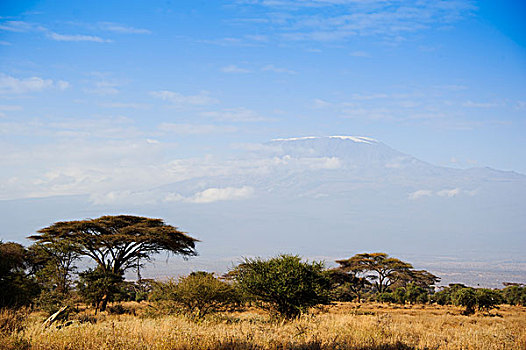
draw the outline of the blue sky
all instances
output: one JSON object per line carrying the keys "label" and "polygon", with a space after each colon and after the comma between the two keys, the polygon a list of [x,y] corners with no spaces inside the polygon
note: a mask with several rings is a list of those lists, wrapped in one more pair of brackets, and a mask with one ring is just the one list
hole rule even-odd
{"label": "blue sky", "polygon": [[526,6],[522,1],[273,0],[183,1],[5,1],[0,2],[0,160],[0,199],[9,199],[142,188],[181,179],[211,159],[226,158],[274,138],[315,135],[355,135],[373,137],[399,150],[438,165],[460,167],[487,166],[526,173]]}

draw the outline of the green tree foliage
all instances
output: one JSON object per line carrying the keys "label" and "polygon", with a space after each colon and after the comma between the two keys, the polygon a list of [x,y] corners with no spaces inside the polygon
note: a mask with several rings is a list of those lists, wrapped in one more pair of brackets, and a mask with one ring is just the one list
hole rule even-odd
{"label": "green tree foliage", "polygon": [[526,306],[526,287],[517,284],[513,285],[509,285],[505,287],[502,291],[502,295],[505,302],[511,305],[519,305]]}
{"label": "green tree foliage", "polygon": [[405,304],[407,299],[407,292],[406,288],[402,287],[398,287],[392,294],[392,295],[396,303],[401,304]]}
{"label": "green tree foliage", "polygon": [[434,287],[440,280],[440,278],[427,271],[423,270],[417,270],[409,269],[399,274],[399,279],[391,285],[391,288],[406,287],[412,284],[413,288],[418,287],[424,289],[429,293],[434,292]]}
{"label": "green tree foliage", "polygon": [[429,301],[429,289],[415,283],[409,283],[406,287],[406,297],[405,295],[407,302],[408,302],[412,304],[419,303],[421,304],[426,303]]}
{"label": "green tree foliage", "polygon": [[120,284],[120,292],[116,296],[116,301],[135,301],[139,302],[147,300],[150,293],[152,292],[153,286],[156,282],[151,279],[141,279],[137,281],[125,281]]}
{"label": "green tree foliage", "polygon": [[81,258],[75,247],[64,241],[57,241],[53,242],[48,242],[40,244],[35,244],[29,247],[28,251],[32,256],[34,272],[39,282],[46,290],[46,292],[53,292],[59,295],[65,296],[69,294],[72,286],[72,274],[76,269],[75,262]]}
{"label": "green tree foliage", "polygon": [[492,309],[496,308],[505,301],[504,300],[500,292],[501,291],[489,289],[484,288],[476,289],[475,295],[477,307],[480,311],[488,311],[488,312]]}
{"label": "green tree foliage", "polygon": [[151,300],[168,300],[174,302],[195,318],[200,319],[213,312],[227,309],[235,305],[239,304],[240,300],[239,294],[231,284],[220,280],[211,273],[201,271],[194,272],[187,276],[180,278],[177,282],[173,280],[155,283],[153,291],[151,295]]}
{"label": "green tree foliage", "polygon": [[326,272],[331,282],[332,298],[339,301],[351,301],[355,299],[360,302],[363,295],[365,293],[371,289],[371,283],[364,277],[360,277],[352,272],[347,273],[340,269],[337,268],[329,270]]}
{"label": "green tree foliage", "polygon": [[15,307],[30,304],[38,294],[40,290],[36,281],[29,271],[31,266],[31,261],[30,256],[25,248],[21,244],[10,242],[4,243],[0,241],[0,307]]}
{"label": "green tree foliage", "polygon": [[[40,234],[29,237],[42,246],[54,246],[63,245],[79,255],[91,258],[97,265],[97,272],[106,276],[113,276],[108,280],[113,280],[115,276],[122,276],[125,271],[130,268],[139,268],[142,261],[148,261],[152,255],[164,251],[185,256],[196,255],[195,246],[197,240],[180,231],[175,227],[165,224],[163,220],[127,215],[103,216],[99,218],[79,221],[58,222],[37,232]],[[101,310],[105,309],[108,297],[105,297],[101,306]]]}
{"label": "green tree foliage", "polygon": [[397,300],[392,292],[383,292],[381,293],[377,293],[376,298],[376,299],[378,302],[387,303],[393,303],[397,302]]}
{"label": "green tree foliage", "polygon": [[110,271],[106,271],[98,267],[94,269],[89,269],[79,274],[79,280],[77,284],[79,293],[83,297],[85,301],[95,306],[96,313],[99,310],[104,311],[107,302],[113,301],[115,297],[121,290],[120,285],[123,281],[122,274],[116,274]]}
{"label": "green tree foliage", "polygon": [[462,314],[469,315],[474,314],[477,303],[475,289],[467,287],[465,288],[460,288],[454,291],[451,295],[452,300],[455,305],[466,307]]}
{"label": "green tree foliage", "polygon": [[362,276],[374,282],[377,291],[380,293],[386,292],[389,287],[396,282],[406,277],[412,267],[412,265],[395,258],[390,257],[385,253],[365,253],[361,254],[358,254],[348,259],[335,261],[340,265],[339,268],[343,271],[354,274],[358,276]]}
{"label": "green tree foliage", "polygon": [[483,311],[489,311],[494,308],[497,308],[498,305],[506,302],[505,293],[504,291],[495,290],[483,288],[476,288],[467,287],[462,284],[450,284],[449,287],[446,287],[432,296],[432,301],[433,301],[440,305],[452,304],[465,307],[463,314],[468,315],[473,314],[476,310]]}
{"label": "green tree foliage", "polygon": [[284,255],[279,256],[266,260],[260,258],[248,259],[236,267],[233,275],[241,290],[262,302],[261,306],[269,308],[285,318],[295,318],[310,307],[321,304],[328,304],[330,300],[330,280],[325,272],[323,262],[302,262],[300,256]]}
{"label": "green tree foliage", "polygon": [[36,300],[36,304],[39,308],[48,313],[52,314],[62,307],[67,301],[71,299],[72,281],[72,276],[76,269],[75,262],[80,258],[78,253],[68,244],[59,240],[58,242],[41,244],[34,244],[28,248],[28,252],[31,256],[33,273],[41,289],[40,295]]}

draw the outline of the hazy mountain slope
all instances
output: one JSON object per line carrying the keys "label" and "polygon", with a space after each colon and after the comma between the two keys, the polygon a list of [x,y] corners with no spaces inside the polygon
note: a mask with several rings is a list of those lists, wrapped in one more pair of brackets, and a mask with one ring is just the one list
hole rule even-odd
{"label": "hazy mountain slope", "polygon": [[488,262],[504,259],[521,260],[526,242],[526,176],[512,172],[504,172],[487,168],[457,169],[434,166],[397,151],[378,141],[356,137],[321,137],[274,140],[241,157],[228,160],[207,175],[146,190],[132,191],[120,201],[95,201],[89,196],[10,201],[0,202],[0,210],[10,239],[26,236],[34,230],[58,220],[72,219],[124,212],[163,218],[198,237],[203,242],[199,245],[202,267],[225,268],[234,257],[250,255],[265,255],[290,252],[311,256],[323,256],[329,259],[347,257],[361,251],[386,251],[394,255],[409,256],[424,263],[437,256],[475,259]]}

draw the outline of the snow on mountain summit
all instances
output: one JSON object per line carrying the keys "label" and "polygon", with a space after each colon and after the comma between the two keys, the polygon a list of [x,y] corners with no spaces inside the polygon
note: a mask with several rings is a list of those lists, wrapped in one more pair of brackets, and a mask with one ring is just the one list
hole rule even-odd
{"label": "snow on mountain summit", "polygon": [[369,137],[357,136],[333,135],[335,136],[307,136],[303,137],[285,138],[278,138],[270,140],[273,142],[280,141],[291,141],[310,140],[326,138],[334,139],[349,140],[359,143],[377,143],[378,141]]}

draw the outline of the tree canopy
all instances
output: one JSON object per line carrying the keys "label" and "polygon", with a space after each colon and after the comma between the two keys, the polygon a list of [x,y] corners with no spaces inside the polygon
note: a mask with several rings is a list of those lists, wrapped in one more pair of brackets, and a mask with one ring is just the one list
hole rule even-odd
{"label": "tree canopy", "polygon": [[0,308],[5,307],[19,306],[29,304],[34,297],[39,294],[39,289],[33,276],[27,273],[31,266],[32,262],[27,250],[20,244],[12,242],[0,242]]}
{"label": "tree canopy", "polygon": [[299,256],[287,255],[282,255],[266,260],[259,258],[247,259],[236,267],[232,274],[242,292],[252,296],[265,304],[262,304],[286,318],[293,318],[298,316],[308,308],[320,304],[328,304],[330,300],[330,281],[324,270],[324,265],[320,262],[303,262]]}
{"label": "tree canopy", "polygon": [[373,280],[378,291],[380,293],[384,292],[387,288],[408,274],[410,270],[413,266],[410,263],[404,262],[396,258],[389,257],[387,253],[361,253],[363,254],[358,254],[348,259],[340,260],[335,261],[340,265],[340,269],[346,272],[356,274],[363,274],[372,273],[372,275],[367,275],[366,277]]}
{"label": "tree canopy", "polygon": [[95,219],[59,222],[38,231],[39,234],[28,237],[45,246],[61,243],[67,243],[72,250],[83,256],[87,256],[94,260],[102,271],[118,274],[129,268],[139,266],[141,260],[149,260],[153,254],[165,251],[185,256],[196,255],[195,244],[198,240],[189,236],[175,227],[165,224],[163,220],[129,215],[120,215],[116,216],[105,216]]}

